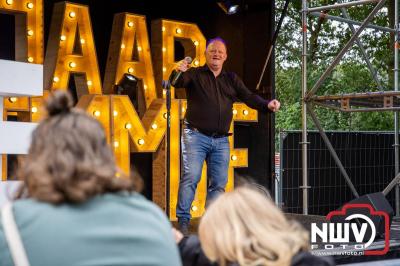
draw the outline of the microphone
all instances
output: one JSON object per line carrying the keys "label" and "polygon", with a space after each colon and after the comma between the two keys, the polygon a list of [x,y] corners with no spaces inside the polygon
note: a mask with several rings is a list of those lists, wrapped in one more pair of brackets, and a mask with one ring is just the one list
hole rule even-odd
{"label": "microphone", "polygon": [[[179,71],[174,70],[171,76],[171,83],[169,83],[173,86],[175,86],[175,85],[177,81],[180,77],[182,74],[182,72],[178,70]],[[185,61],[189,64],[191,64],[192,60],[192,58],[188,56],[184,58],[184,62]]]}

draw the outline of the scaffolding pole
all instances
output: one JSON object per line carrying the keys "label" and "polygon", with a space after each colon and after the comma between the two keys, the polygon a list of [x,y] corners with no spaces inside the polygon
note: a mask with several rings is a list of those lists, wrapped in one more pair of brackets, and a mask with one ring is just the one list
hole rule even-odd
{"label": "scaffolding pole", "polygon": [[348,98],[349,99],[361,99],[385,97],[396,97],[400,98],[400,92],[396,91],[377,91],[375,92],[371,92],[351,93],[334,95],[330,95],[314,96],[309,99],[312,100],[339,100]]}
{"label": "scaffolding pole", "polygon": [[310,115],[322,138],[330,153],[345,179],[352,192],[355,197],[359,197],[359,195],[342,163],[338,156],[329,139],[325,133],[312,107],[309,107],[307,110]]}
{"label": "scaffolding pole", "polygon": [[394,187],[398,185],[400,180],[400,173],[395,176],[395,177],[382,192],[385,196],[390,192],[393,188]]}
{"label": "scaffolding pole", "polygon": [[[375,70],[370,62],[367,54],[361,42],[357,36],[356,41],[356,42],[368,67],[370,72],[374,79],[379,89],[379,90],[383,90],[382,86],[377,76],[377,74]],[[348,19],[350,18],[350,17],[346,9],[345,8],[341,8],[342,16]],[[351,30],[352,34],[355,34],[356,31],[353,25],[352,24],[348,24],[348,25]]]}
{"label": "scaffolding pole", "polygon": [[317,7],[308,8],[307,12],[323,11],[333,9],[343,8],[350,7],[358,5],[362,5],[371,3],[375,3],[379,1],[377,0],[358,0],[360,1],[355,1],[343,3],[335,3],[337,4],[323,6]]}
{"label": "scaffolding pole", "polygon": [[[398,0],[395,0],[395,26],[396,32],[394,42],[395,46],[394,47],[394,84],[394,90],[398,92],[398,59],[399,37],[398,4]],[[394,142],[395,154],[395,175],[397,176],[399,172],[399,131],[398,110],[394,114],[394,130],[395,130],[394,134],[394,138],[395,144]],[[395,209],[397,218],[400,214],[399,200],[400,199],[399,183],[397,179],[395,190]]]}
{"label": "scaffolding pole", "polygon": [[385,0],[380,0],[378,3],[367,17],[363,22],[361,25],[342,49],[329,66],[321,76],[310,91],[308,92],[307,97],[308,98],[316,93],[316,92],[320,87],[327,77],[332,71],[335,67],[340,61],[349,48],[351,47],[356,39],[361,33],[367,25],[374,17],[377,12],[381,9],[385,2]]}
{"label": "scaffolding pole", "polygon": [[[307,9],[307,0],[302,0],[302,86],[302,97],[301,101],[302,107],[302,173],[303,185],[301,186],[303,193],[303,214],[308,214],[308,176],[307,153],[308,144],[307,139],[307,113],[309,113],[320,133],[336,163],[344,176],[348,185],[355,196],[359,197],[358,193],[355,188],[334,149],[324,131],[313,109],[313,104],[335,109],[341,111],[348,111],[352,112],[363,111],[377,111],[388,110],[395,111],[395,177],[382,192],[386,195],[396,186],[396,216],[399,216],[400,189],[399,188],[400,181],[399,164],[399,129],[397,107],[393,107],[393,97],[389,100],[390,104],[386,104],[387,98],[382,108],[368,108],[352,109],[348,106],[341,106],[347,108],[341,108],[334,104],[330,105],[318,101],[319,96],[315,96],[316,92],[347,51],[353,44],[355,40],[360,47],[367,62],[369,62],[368,58],[359,41],[358,37],[364,29],[368,27],[387,32],[395,32],[394,71],[394,88],[395,92],[388,93],[398,94],[398,57],[400,25],[398,19],[398,0],[395,0],[395,30],[370,24],[369,23],[383,6],[386,0],[380,0],[364,21],[361,23],[350,20],[346,10],[342,9],[343,14],[346,18],[335,17],[323,14],[323,17],[334,20],[341,21],[348,23],[352,31],[353,35],[314,85],[310,91],[307,91],[307,17],[308,13],[311,15],[321,17],[321,14],[314,12],[353,6],[376,2],[375,0],[364,0],[312,8]],[[376,72],[373,69],[371,64],[368,64],[372,75],[377,82]],[[352,25],[355,25],[361,25],[356,31]],[[369,95],[357,95],[357,98],[362,98]],[[335,96],[337,100],[343,99],[343,96]],[[346,104],[350,105],[349,99]],[[379,82],[376,83],[380,86]]]}
{"label": "scaffolding pole", "polygon": [[[362,24],[362,22],[356,21],[342,17],[329,15],[321,12],[312,12],[309,14],[315,17],[319,17],[345,23],[353,25],[358,25],[358,26]],[[373,29],[385,32],[396,32],[396,30],[394,29],[389,28],[376,25],[372,24],[369,24],[365,27],[368,28]]]}
{"label": "scaffolding pole", "polygon": [[326,104],[319,102],[314,102],[312,101],[313,104],[323,107],[331,109],[338,111],[347,113],[354,112],[370,112],[389,111],[400,111],[400,107],[391,107],[373,108],[368,108],[346,109],[342,108],[332,105]]}
{"label": "scaffolding pole", "polygon": [[307,105],[305,100],[307,91],[307,10],[307,0],[302,0],[302,40],[303,44],[302,51],[302,104],[302,140],[301,144],[302,148],[302,187],[303,205],[303,214],[306,215],[308,214],[308,188],[309,190],[308,181],[307,156],[307,144],[308,146],[307,137]]}

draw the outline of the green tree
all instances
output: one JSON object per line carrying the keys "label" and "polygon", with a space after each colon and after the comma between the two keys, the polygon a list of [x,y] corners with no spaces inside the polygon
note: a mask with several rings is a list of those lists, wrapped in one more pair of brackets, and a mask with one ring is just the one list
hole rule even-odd
{"label": "green tree", "polygon": [[[301,129],[301,53],[302,49],[301,30],[301,1],[295,0],[289,4],[288,14],[284,21],[276,47],[276,88],[277,96],[282,102],[281,111],[276,114],[276,129],[281,130]],[[352,35],[351,31],[347,24],[329,21],[323,18],[308,16],[307,26],[309,31],[308,46],[308,72],[307,81],[309,89],[325,70]],[[317,95],[328,95],[358,92],[379,91],[378,87],[366,65],[359,48],[356,44],[348,51],[340,63],[326,80],[318,91]],[[326,130],[393,130],[393,112],[344,113],[317,107],[316,112],[321,123]],[[360,40],[385,90],[392,90],[393,56],[391,49],[392,37],[387,33],[369,29],[361,33]],[[351,20],[363,21],[373,8],[374,4],[347,8]],[[378,25],[388,27],[390,22],[388,14],[392,12],[390,3],[376,15],[372,23]],[[311,0],[309,6],[321,6],[335,3],[337,1]],[[330,10],[327,14],[335,16],[342,16],[341,10]],[[277,6],[283,6],[284,0],[277,0]],[[314,124],[310,121],[307,127],[314,129]],[[278,18],[280,14],[279,8],[276,13]]]}

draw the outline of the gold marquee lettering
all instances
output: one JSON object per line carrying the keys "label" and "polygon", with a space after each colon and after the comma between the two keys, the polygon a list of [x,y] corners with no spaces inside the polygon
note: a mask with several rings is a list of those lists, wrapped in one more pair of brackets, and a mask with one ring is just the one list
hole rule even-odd
{"label": "gold marquee lettering", "polygon": [[[152,46],[150,51],[145,16],[126,13],[115,14],[103,87],[100,78],[88,6],[65,2],[55,3],[44,65],[44,97],[4,99],[4,116],[15,113],[20,121],[39,121],[43,114],[42,105],[50,90],[67,89],[71,74],[73,74],[79,100],[76,106],[84,109],[104,126],[108,141],[113,148],[118,166],[126,173],[130,173],[130,152],[147,152],[153,154],[152,180],[153,201],[166,210],[171,218],[175,220],[180,170],[180,122],[183,118],[186,110],[186,100],[173,99],[171,106],[171,161],[169,184],[165,178],[165,159],[166,107],[161,86],[156,85],[167,79],[174,65],[174,40],[182,42],[186,54],[192,57],[194,66],[205,64],[204,52],[206,41],[196,24],[166,20],[157,20],[152,22]],[[6,1],[0,1],[0,12],[16,13],[17,18],[22,11],[27,14],[26,21],[21,18],[16,22],[16,36],[23,36],[16,40],[16,60],[43,64],[43,24],[42,1],[34,0],[29,2],[13,0],[9,6]],[[146,108],[144,116],[140,118],[128,96],[112,95],[114,86],[125,73],[131,73],[140,79],[142,85],[139,89],[143,92]],[[231,155],[228,173],[227,191],[233,189],[235,167],[247,167],[247,149],[233,149],[233,135],[230,140]],[[191,211],[194,218],[203,215],[206,191],[206,166],[204,165],[202,176]],[[235,103],[233,109],[233,120],[230,128],[233,133],[233,121],[257,121],[257,112],[240,103]],[[2,180],[6,179],[5,165],[3,156]],[[155,58],[153,66],[151,55]],[[27,34],[20,35],[25,29]]]}
{"label": "gold marquee lettering", "polygon": [[[43,4],[42,0],[30,0],[28,1],[0,1],[0,11],[15,16],[15,61],[34,63],[37,64],[43,64]],[[3,120],[7,120],[7,115],[17,115],[19,121],[32,121],[35,112],[31,112],[32,108],[36,110],[32,105],[31,99],[27,97],[12,97],[8,98],[4,98],[3,105],[4,109],[3,116]],[[7,155],[2,155],[2,176],[1,180],[6,180],[7,176]],[[0,38],[6,38],[9,36],[3,36]]]}
{"label": "gold marquee lettering", "polygon": [[[153,54],[155,59],[154,62],[154,66],[156,70],[155,79],[157,84],[161,84],[162,80],[167,80],[176,63],[174,59],[175,53],[175,40],[178,40],[183,46],[185,51],[185,55],[192,57],[194,66],[198,66],[205,63],[205,54],[204,54],[206,43],[206,39],[196,24],[161,19],[163,20],[156,20],[152,22],[152,40]],[[158,93],[159,97],[164,96],[163,92],[159,88]],[[173,98],[175,96],[175,92],[172,87],[171,94]]]}
{"label": "gold marquee lettering", "polygon": [[141,79],[145,98],[146,107],[148,108],[152,102],[156,98],[156,89],[153,71],[152,61],[145,16],[125,13],[115,14],[110,42],[104,81],[104,92],[107,94],[112,94],[114,84],[117,84],[122,77],[124,73],[129,73]]}
{"label": "gold marquee lettering", "polygon": [[34,63],[39,64],[43,64],[43,5],[42,0],[36,0],[20,1],[13,0],[15,1],[0,1],[0,10],[5,13],[15,15],[15,57],[16,61]]}
{"label": "gold marquee lettering", "polygon": [[46,89],[54,90],[67,89],[71,73],[80,73],[75,76],[75,83],[78,97],[87,94],[102,94],[102,88],[99,73],[90,17],[88,7],[70,3],[61,2],[55,4],[51,24],[45,60],[44,77]]}

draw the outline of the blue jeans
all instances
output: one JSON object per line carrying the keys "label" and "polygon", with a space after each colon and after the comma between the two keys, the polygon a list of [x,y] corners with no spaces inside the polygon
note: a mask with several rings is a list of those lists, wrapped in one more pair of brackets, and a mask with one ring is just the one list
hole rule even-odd
{"label": "blue jeans", "polygon": [[207,167],[208,186],[207,191],[206,205],[214,199],[220,194],[224,192],[227,181],[230,152],[228,137],[215,138],[207,136],[203,134],[188,128],[184,128],[181,139],[182,151],[182,159],[183,167],[179,186],[178,199],[176,214],[179,219],[185,219],[189,220],[191,218],[190,211],[193,200],[195,195],[196,189],[201,177],[203,163],[206,161]]}

